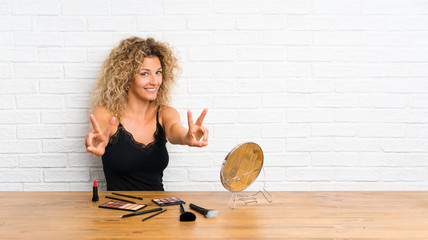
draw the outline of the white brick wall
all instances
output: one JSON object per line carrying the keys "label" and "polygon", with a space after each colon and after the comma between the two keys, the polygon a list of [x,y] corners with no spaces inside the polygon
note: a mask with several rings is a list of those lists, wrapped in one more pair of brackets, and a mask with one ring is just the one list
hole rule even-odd
{"label": "white brick wall", "polygon": [[[135,35],[143,37],[153,36],[174,46],[184,71],[173,94],[173,105],[180,111],[184,124],[186,109],[192,109],[196,116],[204,107],[210,108],[205,122],[210,131],[210,142],[208,148],[200,149],[168,144],[171,159],[164,178],[167,190],[223,190],[218,178],[221,164],[228,151],[239,143],[250,141],[259,143],[264,150],[267,187],[272,190],[428,190],[428,0],[242,0],[236,1],[216,0],[0,0],[0,190],[23,191],[90,191],[94,178],[105,188],[101,159],[85,153],[84,137],[89,126],[88,118],[90,93],[101,63],[120,39]],[[259,182],[250,188],[256,190],[264,176],[260,176]]]}

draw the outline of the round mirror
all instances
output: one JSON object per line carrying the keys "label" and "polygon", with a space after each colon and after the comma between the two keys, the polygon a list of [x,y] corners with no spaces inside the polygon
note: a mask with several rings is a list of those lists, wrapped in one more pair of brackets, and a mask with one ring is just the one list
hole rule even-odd
{"label": "round mirror", "polygon": [[262,169],[263,163],[263,153],[261,147],[255,143],[249,142],[238,145],[230,151],[223,162],[222,167],[220,173],[220,177],[222,185],[228,190],[232,192],[237,192],[241,191],[245,189],[249,186],[255,181]]}

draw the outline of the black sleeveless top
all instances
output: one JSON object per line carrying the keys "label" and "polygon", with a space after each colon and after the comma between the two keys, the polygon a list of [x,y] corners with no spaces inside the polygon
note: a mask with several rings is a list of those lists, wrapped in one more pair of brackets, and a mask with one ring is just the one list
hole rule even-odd
{"label": "black sleeveless top", "polygon": [[103,168],[107,184],[107,191],[164,191],[162,180],[164,170],[167,166],[169,161],[169,156],[166,147],[166,138],[165,133],[158,120],[159,108],[156,117],[156,131],[154,134],[154,141],[146,145],[136,141],[130,132],[125,129],[119,121],[117,132],[111,136],[108,144],[102,157]]}

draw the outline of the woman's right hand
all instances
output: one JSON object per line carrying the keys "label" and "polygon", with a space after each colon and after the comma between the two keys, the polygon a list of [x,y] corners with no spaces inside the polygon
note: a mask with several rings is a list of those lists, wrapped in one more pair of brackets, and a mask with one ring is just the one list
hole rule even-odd
{"label": "woman's right hand", "polygon": [[98,124],[94,115],[90,113],[90,119],[92,124],[93,130],[86,135],[85,144],[87,152],[91,153],[97,156],[101,156],[103,155],[105,151],[105,147],[107,146],[113,126],[115,125],[115,117],[111,118],[111,119],[107,128],[103,131],[102,132]]}

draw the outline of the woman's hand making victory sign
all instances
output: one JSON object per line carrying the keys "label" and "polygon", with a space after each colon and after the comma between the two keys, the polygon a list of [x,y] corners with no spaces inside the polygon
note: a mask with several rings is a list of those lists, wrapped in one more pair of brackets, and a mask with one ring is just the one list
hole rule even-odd
{"label": "woman's hand making victory sign", "polygon": [[194,124],[192,114],[190,110],[187,111],[188,125],[188,131],[185,139],[186,145],[191,146],[202,147],[207,146],[208,142],[208,129],[204,126],[202,124],[206,114],[207,114],[208,109],[204,109],[200,116],[198,118],[196,122]]}
{"label": "woman's hand making victory sign", "polygon": [[111,118],[107,127],[104,131],[102,131],[96,120],[95,116],[92,114],[90,116],[91,124],[92,122],[93,131],[88,133],[86,136],[85,144],[87,151],[88,152],[93,154],[97,156],[102,156],[104,153],[109,140],[110,134],[115,123],[115,117]]}

